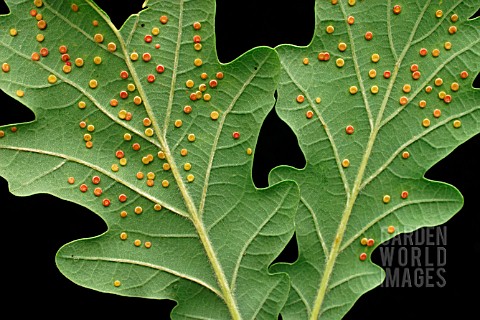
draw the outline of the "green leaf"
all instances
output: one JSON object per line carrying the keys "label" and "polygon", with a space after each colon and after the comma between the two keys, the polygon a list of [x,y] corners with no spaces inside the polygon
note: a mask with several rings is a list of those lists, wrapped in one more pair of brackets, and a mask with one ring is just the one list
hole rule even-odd
{"label": "green leaf", "polygon": [[[291,178],[300,184],[301,203],[296,218],[296,233],[300,257],[292,264],[277,264],[271,270],[287,272],[291,278],[292,289],[282,314],[284,319],[341,319],[362,294],[379,285],[385,277],[384,271],[370,260],[371,253],[379,244],[400,233],[410,232],[424,226],[439,225],[451,218],[463,205],[462,195],[451,185],[426,179],[425,172],[457,147],[480,131],[480,99],[478,90],[471,88],[480,66],[479,19],[468,19],[480,6],[480,1],[357,1],[316,1],[316,29],[311,43],[305,47],[286,45],[277,47],[283,69],[279,82],[277,112],[294,130],[306,159],[306,167],[300,170],[285,166],[277,168],[269,174],[271,183]],[[362,238],[373,239],[374,246],[361,245]],[[465,79],[461,74],[465,71],[469,74]],[[423,47],[428,53],[422,57]]]}
{"label": "green leaf", "polygon": [[178,302],[172,313],[175,319],[260,319],[276,317],[288,296],[289,286],[287,274],[270,274],[267,268],[284,247],[293,234],[294,216],[298,203],[298,189],[294,182],[283,182],[266,189],[255,189],[251,176],[254,149],[262,121],[273,106],[275,88],[279,73],[279,58],[273,49],[262,47],[251,50],[229,64],[220,64],[215,51],[214,17],[215,4],[213,0],[191,1],[147,1],[145,10],[129,18],[120,30],[116,29],[106,14],[90,0],[58,1],[6,1],[12,13],[0,17],[0,65],[0,88],[34,111],[36,121],[0,127],[0,174],[7,179],[11,192],[19,196],[48,193],[83,206],[98,214],[108,225],[108,231],[96,237],[74,241],[62,247],[56,255],[57,266],[64,275],[81,286],[119,295],[174,300]]}

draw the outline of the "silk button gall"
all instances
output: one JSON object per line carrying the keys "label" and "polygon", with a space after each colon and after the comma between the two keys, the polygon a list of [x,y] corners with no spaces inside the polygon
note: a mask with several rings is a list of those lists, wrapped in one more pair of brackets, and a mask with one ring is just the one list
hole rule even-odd
{"label": "silk button gall", "polygon": [[346,133],[350,135],[354,133],[354,127],[352,125],[348,125],[345,130],[346,132]]}
{"label": "silk button gall", "polygon": [[7,63],[3,63],[2,66],[2,70],[4,73],[8,73],[10,70],[10,65]]}
{"label": "silk button gall", "polygon": [[384,195],[382,199],[382,200],[385,204],[389,203],[391,199],[390,195]]}
{"label": "silk button gall", "polygon": [[166,15],[162,15],[159,19],[159,20],[162,24],[166,24],[168,21],[168,17]]}
{"label": "silk button gall", "polygon": [[102,34],[98,33],[94,35],[94,41],[98,43],[102,43],[104,40],[104,36]]}

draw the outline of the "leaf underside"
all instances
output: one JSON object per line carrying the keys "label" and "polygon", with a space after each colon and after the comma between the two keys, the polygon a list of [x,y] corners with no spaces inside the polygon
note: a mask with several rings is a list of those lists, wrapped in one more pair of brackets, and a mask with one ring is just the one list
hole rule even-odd
{"label": "leaf underside", "polygon": [[298,189],[294,182],[283,182],[267,189],[256,189],[250,176],[256,141],[263,120],[275,103],[273,95],[279,72],[278,56],[273,49],[260,47],[248,52],[229,64],[221,64],[216,56],[214,28],[215,1],[211,0],[185,1],[181,0],[147,1],[145,10],[129,18],[120,30],[116,29],[106,14],[90,0],[60,1],[6,0],[12,13],[0,17],[0,88],[35,112],[36,121],[0,127],[0,174],[8,180],[11,193],[23,196],[39,193],[48,193],[84,206],[99,215],[108,224],[108,231],[96,237],[74,241],[62,247],[57,254],[56,263],[62,273],[77,284],[103,292],[156,299],[170,299],[178,302],[171,315],[176,319],[271,319],[277,317],[290,291],[286,274],[270,274],[267,268],[285,246],[293,234],[294,216],[298,203]]}
{"label": "leaf underside", "polygon": [[[300,204],[296,219],[296,233],[300,257],[292,264],[275,264],[272,270],[286,272],[290,275],[292,288],[282,313],[283,319],[341,319],[361,295],[379,285],[384,280],[384,271],[370,261],[371,252],[381,243],[400,233],[412,231],[421,227],[443,224],[463,206],[463,198],[457,189],[450,185],[425,179],[425,172],[457,147],[480,131],[480,115],[479,92],[471,87],[479,68],[479,19],[468,19],[480,6],[480,1],[393,1],[377,0],[360,1],[316,1],[316,26],[314,38],[307,47],[284,45],[277,47],[282,67],[278,90],[277,114],[294,129],[306,159],[306,167],[300,170],[285,166],[274,169],[269,178],[271,183],[287,179],[296,180],[300,187]],[[362,238],[373,239],[375,245],[369,246],[361,243]]]}

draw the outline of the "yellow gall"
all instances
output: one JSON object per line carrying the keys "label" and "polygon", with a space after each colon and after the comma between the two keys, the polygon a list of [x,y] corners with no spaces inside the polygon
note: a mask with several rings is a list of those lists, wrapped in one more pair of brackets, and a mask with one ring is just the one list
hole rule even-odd
{"label": "yellow gall", "polygon": [[456,91],[455,92],[459,90],[459,84],[457,82],[453,82],[450,87],[452,91]]}
{"label": "yellow gall", "polygon": [[331,25],[330,25],[326,27],[326,31],[328,34],[332,34],[334,31],[334,27]]}
{"label": "yellow gall", "polygon": [[120,110],[118,114],[118,118],[122,119],[123,121],[126,117],[127,111],[125,110]]}
{"label": "yellow gall", "polygon": [[384,195],[382,201],[386,204],[390,202],[391,198],[391,196],[389,195]]}
{"label": "yellow gall", "polygon": [[69,65],[66,64],[62,67],[62,71],[66,74],[70,73],[72,69],[73,68]]}
{"label": "yellow gall", "polygon": [[128,237],[127,233],[126,232],[122,232],[120,235],[120,239],[122,240],[126,240]]}
{"label": "yellow gall", "polygon": [[159,204],[155,204],[154,206],[154,210],[157,211],[158,211],[162,210],[162,206]]}
{"label": "yellow gall", "polygon": [[36,40],[39,42],[43,42],[45,38],[46,37],[42,34],[37,34],[36,36]]}
{"label": "yellow gall", "polygon": [[193,142],[197,139],[196,138],[194,134],[192,133],[193,134],[188,134],[187,139],[189,140],[187,141]]}
{"label": "yellow gall", "polygon": [[309,59],[307,58],[303,58],[302,62],[303,62],[304,65],[308,65],[309,63]]}
{"label": "yellow gall", "polygon": [[446,50],[450,50],[452,47],[452,43],[448,41],[444,43],[444,47]]}
{"label": "yellow gall", "polygon": [[122,283],[118,280],[115,280],[113,284],[115,287],[119,287],[121,284]]}
{"label": "yellow gall", "polygon": [[343,52],[344,51],[347,49],[347,44],[343,42],[342,42],[338,44],[338,47],[339,51]]}
{"label": "yellow gall", "polygon": [[200,58],[196,58],[194,61],[194,65],[198,67],[202,65],[203,63],[203,62]]}
{"label": "yellow gall", "polygon": [[9,32],[11,36],[15,36],[19,33],[18,32],[15,28],[11,28]]}
{"label": "yellow gall", "polygon": [[371,87],[371,93],[376,94],[379,92],[379,87],[376,85],[375,85]]}
{"label": "yellow gall", "polygon": [[374,78],[376,77],[377,73],[375,69],[371,69],[370,71],[369,69],[369,77],[373,79]]}
{"label": "yellow gall", "polygon": [[157,27],[153,27],[151,31],[152,35],[156,36],[157,35],[160,33],[160,29]]}
{"label": "yellow gall", "polygon": [[345,63],[344,59],[340,58],[339,57],[336,61],[336,66],[340,68],[344,66]]}
{"label": "yellow gall", "polygon": [[147,248],[151,248],[152,244],[150,241],[148,241],[144,243],[144,246]]}
{"label": "yellow gall", "polygon": [[352,95],[357,93],[358,92],[358,88],[355,86],[351,86],[349,89],[350,94],[352,94]]}
{"label": "yellow gall", "polygon": [[54,75],[49,75],[47,79],[50,84],[53,84],[57,82],[57,77]]}
{"label": "yellow gall", "polygon": [[387,231],[389,234],[393,234],[395,231],[395,227],[393,226],[388,226]]}
{"label": "yellow gall", "polygon": [[374,54],[372,54],[371,58],[372,62],[377,63],[380,59],[380,55],[376,53]]}
{"label": "yellow gall", "polygon": [[188,175],[187,176],[187,181],[189,182],[193,182],[194,180],[194,175],[190,174]]}
{"label": "yellow gall", "polygon": [[443,15],[443,11],[442,10],[438,10],[435,12],[435,16],[438,18],[441,18]]}
{"label": "yellow gall", "polygon": [[162,184],[162,187],[167,188],[169,185],[169,181],[167,180],[163,180],[161,184]]}
{"label": "yellow gall", "polygon": [[152,137],[154,134],[154,132],[152,128],[147,128],[145,131],[145,135],[149,137]]}
{"label": "yellow gall", "polygon": [[342,160],[342,165],[345,169],[346,168],[350,166],[350,162],[349,159],[346,159]]}
{"label": "yellow gall", "polygon": [[17,89],[16,94],[18,97],[23,97],[24,95],[25,94],[23,90],[18,90]]}
{"label": "yellow gall", "polygon": [[118,172],[119,170],[119,166],[116,164],[112,164],[111,169],[113,172]]}
{"label": "yellow gall", "polygon": [[440,50],[438,49],[433,49],[432,52],[432,56],[434,57],[438,57],[440,54]]}
{"label": "yellow gall", "polygon": [[212,111],[210,115],[211,119],[213,120],[217,120],[219,117],[219,113],[216,111]]}
{"label": "yellow gall", "polygon": [[108,43],[107,47],[108,51],[113,52],[115,52],[117,48],[116,44],[113,42],[109,42],[111,43]]}
{"label": "yellow gall", "polygon": [[427,118],[426,118],[422,120],[422,124],[425,128],[429,127],[431,123],[429,119]]}
{"label": "yellow gall", "polygon": [[137,247],[141,246],[141,240],[137,239],[134,241],[134,245]]}
{"label": "yellow gall", "polygon": [[82,67],[84,64],[84,60],[81,58],[76,58],[75,61],[75,65],[78,67]]}
{"label": "yellow gall", "polygon": [[461,126],[461,121],[459,120],[454,120],[453,125],[454,128],[460,128]]}
{"label": "yellow gall", "polygon": [[94,41],[98,43],[102,43],[104,40],[104,36],[102,34],[98,33],[94,35]]}
{"label": "yellow gall", "polygon": [[93,89],[95,89],[98,85],[98,84],[97,80],[93,79],[89,81],[89,87]]}
{"label": "yellow gall", "polygon": [[130,55],[130,59],[133,61],[137,61],[139,57],[139,54],[136,52],[132,52]]}

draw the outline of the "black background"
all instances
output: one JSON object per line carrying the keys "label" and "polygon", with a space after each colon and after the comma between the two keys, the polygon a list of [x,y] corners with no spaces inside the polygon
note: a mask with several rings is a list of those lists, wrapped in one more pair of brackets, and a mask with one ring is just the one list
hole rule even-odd
{"label": "black background", "polygon": [[[120,316],[124,319],[129,316],[169,319],[169,313],[176,303],[167,300],[161,301],[124,297],[101,293],[77,286],[62,276],[55,266],[54,257],[57,250],[64,244],[75,239],[98,235],[106,230],[105,224],[94,214],[77,205],[57,199],[48,195],[36,195],[25,198],[15,197],[9,193],[6,181],[0,177],[0,206],[2,249],[2,272],[1,283],[2,299],[0,317],[5,319],[7,314],[14,318],[25,317],[76,318],[85,317]],[[479,216],[478,197],[480,135],[478,135],[457,149],[427,172],[426,177],[451,183],[461,191],[465,199],[465,204],[462,210],[446,223],[448,234],[445,287],[395,288],[378,287],[362,296],[344,319],[400,319],[449,318],[445,312],[452,312],[460,319],[471,318],[477,311],[479,281],[477,273],[479,265],[480,243],[478,236]],[[314,0],[290,1],[287,7],[286,1],[264,0],[217,0],[216,28],[217,32],[217,48],[220,61],[227,63],[255,46],[265,45],[273,47],[282,43],[307,45],[313,36],[314,24]],[[262,128],[254,161],[253,178],[258,188],[267,186],[267,173],[277,165],[286,164],[301,168],[306,163],[292,131],[271,111]],[[33,113],[1,92],[0,125],[33,120]],[[98,4],[108,13],[119,28],[130,13],[139,12],[143,1],[131,1],[97,0]],[[296,254],[296,245],[293,239],[278,261],[294,261]],[[371,255],[374,262],[381,263],[378,249]],[[0,13],[9,12],[1,1]]]}

